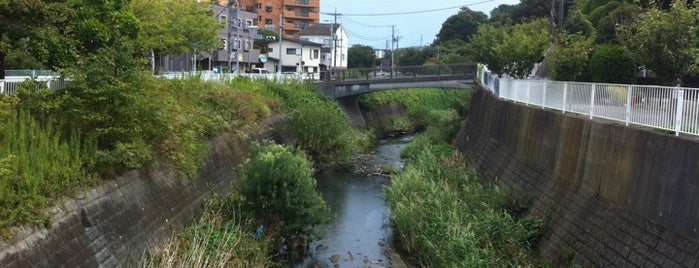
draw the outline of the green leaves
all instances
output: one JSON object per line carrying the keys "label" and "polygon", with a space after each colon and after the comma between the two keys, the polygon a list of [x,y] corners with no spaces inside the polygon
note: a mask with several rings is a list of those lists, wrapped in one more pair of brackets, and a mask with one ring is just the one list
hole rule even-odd
{"label": "green leaves", "polygon": [[683,76],[694,73],[699,69],[697,64],[699,57],[699,29],[696,25],[699,21],[699,11],[695,8],[687,8],[684,0],[673,3],[671,9],[666,11],[655,8],[651,8],[640,14],[637,20],[627,25],[621,25],[618,29],[621,43],[636,55],[638,62],[646,65],[656,73],[666,85],[677,85]]}
{"label": "green leaves", "polygon": [[355,44],[349,48],[348,53],[348,68],[370,68],[375,66],[375,62],[376,58],[372,47],[364,45]]}
{"label": "green leaves", "polygon": [[271,143],[255,144],[250,158],[242,166],[241,170],[242,180],[240,186],[240,192],[252,208],[256,211],[258,216],[268,221],[282,221],[285,229],[290,232],[297,231],[304,231],[309,225],[328,222],[331,216],[329,208],[321,196],[315,190],[316,185],[312,165],[303,152],[298,150]]}

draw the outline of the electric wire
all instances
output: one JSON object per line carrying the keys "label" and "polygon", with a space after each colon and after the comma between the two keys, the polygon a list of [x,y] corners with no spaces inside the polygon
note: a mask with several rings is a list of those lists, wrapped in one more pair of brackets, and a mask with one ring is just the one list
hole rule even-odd
{"label": "electric wire", "polygon": [[[485,0],[479,2],[471,3],[464,5],[455,6],[443,8],[425,10],[409,11],[404,12],[382,13],[343,13],[338,15],[347,16],[362,16],[360,17],[369,16],[386,16],[407,15],[425,13],[441,11],[459,8],[490,2],[494,1],[496,0]],[[320,14],[329,15],[333,15],[333,13],[324,12]]]}

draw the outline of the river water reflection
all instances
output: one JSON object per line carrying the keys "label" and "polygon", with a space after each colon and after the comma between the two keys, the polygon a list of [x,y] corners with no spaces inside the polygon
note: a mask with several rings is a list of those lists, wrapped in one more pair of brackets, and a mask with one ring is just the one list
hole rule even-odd
{"label": "river water reflection", "polygon": [[[390,222],[390,216],[383,192],[383,187],[390,184],[390,180],[382,176],[361,174],[352,174],[347,172],[324,174],[318,178],[318,189],[336,215],[334,221],[329,224],[317,227],[322,235],[322,239],[314,241],[310,244],[310,252],[302,263],[295,264],[294,267],[390,267],[390,261],[387,255],[386,249],[392,246],[392,232]],[[372,155],[357,160],[359,165],[387,166],[398,169],[402,169],[404,164],[400,157],[400,151],[412,138],[408,137],[398,140],[380,141]]]}

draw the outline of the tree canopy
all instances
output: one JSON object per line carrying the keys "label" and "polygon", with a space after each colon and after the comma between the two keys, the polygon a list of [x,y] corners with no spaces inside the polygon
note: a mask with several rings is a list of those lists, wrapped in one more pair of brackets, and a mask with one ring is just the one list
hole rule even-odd
{"label": "tree canopy", "polygon": [[376,57],[373,48],[369,46],[356,44],[349,48],[348,53],[348,68],[370,68],[376,66]]}
{"label": "tree canopy", "polygon": [[450,17],[445,21],[436,37],[435,43],[439,44],[450,40],[457,39],[469,42],[471,38],[471,36],[477,32],[479,26],[489,21],[487,15],[479,11],[473,11],[467,8],[463,8],[460,12]]}

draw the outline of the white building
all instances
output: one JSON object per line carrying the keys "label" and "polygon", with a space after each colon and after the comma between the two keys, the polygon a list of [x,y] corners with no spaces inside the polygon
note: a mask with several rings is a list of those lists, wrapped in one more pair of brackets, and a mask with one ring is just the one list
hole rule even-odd
{"label": "white building", "polygon": [[[307,74],[310,78],[318,78],[320,72],[322,44],[296,39],[283,38],[281,50],[281,72],[286,73],[290,72]],[[278,40],[268,44],[268,60],[263,66],[271,72],[278,72],[279,68],[279,52],[280,44]]]}
{"label": "white building", "polygon": [[323,44],[323,54],[321,58],[321,64],[323,70],[332,69],[347,69],[348,63],[348,58],[349,40],[348,35],[344,28],[341,24],[314,24],[299,32],[299,39],[317,43]]}

